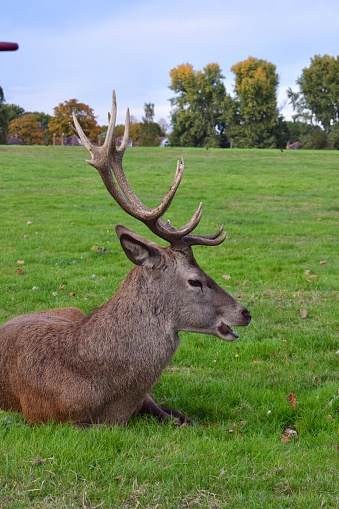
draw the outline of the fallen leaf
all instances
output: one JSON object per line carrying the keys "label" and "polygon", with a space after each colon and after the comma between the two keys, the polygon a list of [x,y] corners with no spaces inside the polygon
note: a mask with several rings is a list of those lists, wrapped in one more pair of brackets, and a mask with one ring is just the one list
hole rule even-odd
{"label": "fallen leaf", "polygon": [[329,261],[325,260],[323,260],[318,263],[321,265],[323,265],[327,263]]}
{"label": "fallen leaf", "polygon": [[307,310],[303,309],[298,311],[301,313],[300,314],[300,315],[302,318],[306,318],[308,314]]}
{"label": "fallen leaf", "polygon": [[18,268],[17,270],[17,274],[22,275],[23,273],[23,272],[22,268]]}
{"label": "fallen leaf", "polygon": [[222,277],[227,280],[230,280],[231,278],[231,276],[227,274],[228,275],[223,275]]}
{"label": "fallen leaf", "polygon": [[280,438],[281,442],[285,443],[289,443],[290,442],[290,438],[289,434],[288,434],[284,432],[280,435]]}
{"label": "fallen leaf", "polygon": [[246,425],[247,424],[247,420],[242,420],[238,421],[235,425],[237,427],[242,427]]}
{"label": "fallen leaf", "polygon": [[314,274],[309,276],[311,277],[309,278],[313,279],[317,279],[318,277],[319,276]]}
{"label": "fallen leaf", "polygon": [[294,393],[290,393],[287,397],[287,401],[290,403],[291,407],[296,409],[298,405],[297,399],[295,394]]}
{"label": "fallen leaf", "polygon": [[297,439],[298,437],[298,435],[294,427],[295,426],[287,426],[283,431],[280,436],[281,441],[284,443],[288,443],[292,440],[290,439]]}
{"label": "fallen leaf", "polygon": [[331,423],[335,423],[335,420],[331,414],[327,415],[326,417]]}
{"label": "fallen leaf", "polygon": [[27,221],[26,225],[27,223],[27,225],[31,225],[34,223],[31,221]]}
{"label": "fallen leaf", "polygon": [[75,296],[76,294],[76,292],[70,292],[69,295],[71,296]]}
{"label": "fallen leaf", "polygon": [[60,290],[64,290],[65,289],[65,285],[64,284],[60,284],[59,289]]}
{"label": "fallen leaf", "polygon": [[168,366],[167,371],[176,372],[174,371],[179,371],[181,370],[177,367],[169,367]]}
{"label": "fallen leaf", "polygon": [[19,260],[18,259],[17,264],[22,265],[24,264],[24,260]]}
{"label": "fallen leaf", "polygon": [[39,456],[37,456],[31,460],[31,464],[34,465],[38,465],[43,464],[47,462],[52,462],[54,459],[54,457],[47,458],[43,458]]}
{"label": "fallen leaf", "polygon": [[307,275],[309,275],[311,271],[309,270],[305,270],[304,274]]}
{"label": "fallen leaf", "polygon": [[219,424],[216,422],[212,422],[214,423],[206,423],[202,424],[202,427],[207,428],[211,427],[215,427]]}

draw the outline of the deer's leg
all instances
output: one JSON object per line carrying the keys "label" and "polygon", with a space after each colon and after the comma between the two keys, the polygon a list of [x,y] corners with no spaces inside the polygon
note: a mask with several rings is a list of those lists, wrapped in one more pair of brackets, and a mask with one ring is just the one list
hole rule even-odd
{"label": "deer's leg", "polygon": [[190,418],[184,414],[177,410],[173,409],[166,408],[162,407],[158,407],[164,412],[168,415],[173,418],[179,419],[180,423],[181,424],[188,423],[186,424],[192,425],[196,425],[195,421]]}
{"label": "deer's leg", "polygon": [[144,400],[139,412],[141,415],[146,414],[151,415],[155,417],[161,422],[172,421],[176,421],[180,425],[186,424],[193,425],[196,423],[191,419],[185,415],[178,411],[173,409],[163,408],[156,404],[149,394],[147,395]]}

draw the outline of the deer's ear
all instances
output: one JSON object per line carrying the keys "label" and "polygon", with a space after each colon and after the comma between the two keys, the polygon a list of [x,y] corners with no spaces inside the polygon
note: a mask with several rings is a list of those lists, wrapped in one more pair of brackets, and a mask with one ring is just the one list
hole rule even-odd
{"label": "deer's ear", "polygon": [[123,227],[117,225],[116,230],[122,247],[126,255],[134,264],[151,268],[156,268],[162,264],[162,253],[160,247],[138,235]]}

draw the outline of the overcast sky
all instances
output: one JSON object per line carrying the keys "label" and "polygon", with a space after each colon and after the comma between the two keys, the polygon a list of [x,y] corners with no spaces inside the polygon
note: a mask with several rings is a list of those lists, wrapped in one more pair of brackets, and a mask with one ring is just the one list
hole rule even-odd
{"label": "overcast sky", "polygon": [[[93,109],[99,124],[107,124],[107,112],[110,108],[112,88],[116,89],[118,105],[118,123],[124,122],[125,108],[130,107],[132,114],[140,121],[144,111],[144,102],[155,103],[155,120],[169,117],[171,96],[169,70],[183,63],[191,63],[195,70],[202,70],[207,63],[217,62],[223,71],[227,91],[232,93],[234,81],[229,67],[251,56],[269,61],[276,65],[280,80],[278,99],[279,107],[286,103],[286,88],[296,88],[295,83],[303,68],[309,66],[311,59],[315,54],[337,56],[339,52],[339,0],[287,0],[283,2],[271,0],[166,0],[81,0],[2,0],[0,10],[0,42],[18,42],[19,50],[15,52],[0,52],[0,85],[3,89],[6,102],[19,105],[27,111],[42,111],[53,115],[53,108],[62,102],[74,98],[89,105]],[[291,112],[287,105],[281,112],[288,118]]]}

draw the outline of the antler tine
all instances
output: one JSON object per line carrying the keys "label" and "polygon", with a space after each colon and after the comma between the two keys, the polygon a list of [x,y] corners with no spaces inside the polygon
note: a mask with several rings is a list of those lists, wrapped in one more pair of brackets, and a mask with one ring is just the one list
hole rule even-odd
{"label": "antler tine", "polygon": [[[91,141],[89,140],[83,131],[80,124],[77,119],[75,114],[75,110],[73,109],[72,113],[73,123],[74,121],[74,126],[70,123],[69,122],[70,126],[77,136],[79,137],[83,144],[87,149],[93,157],[94,150],[95,148]],[[88,162],[90,161],[85,161]]]}
{"label": "antler tine", "polygon": [[128,107],[126,113],[125,126],[123,139],[122,141],[119,149],[119,153],[123,154],[125,151],[128,143],[130,131],[130,112]]}
{"label": "antler tine", "polygon": [[85,160],[98,170],[100,174],[108,169],[108,157],[112,152],[115,153],[115,129],[117,109],[116,102],[116,95],[113,89],[112,96],[112,105],[111,112],[108,116],[109,120],[108,127],[104,143],[102,147],[95,146],[88,138],[85,134],[75,114],[75,109],[72,113],[73,121],[75,126],[71,125],[72,129],[79,137],[84,145],[92,156],[92,160]]}
{"label": "antler tine", "polygon": [[115,90],[113,90],[112,93],[112,100],[111,113],[108,113],[108,127],[103,147],[107,148],[108,152],[115,149],[115,130],[117,111],[116,97]]}
{"label": "antler tine", "polygon": [[199,245],[216,246],[221,244],[226,238],[227,234],[224,230],[224,225],[221,225],[218,230],[214,233],[210,235],[203,236],[195,235],[188,235],[182,238],[182,241],[186,246]]}
{"label": "antler tine", "polygon": [[157,222],[157,227],[159,232],[161,232],[163,238],[167,240],[173,244],[180,240],[194,230],[199,223],[202,215],[202,203],[200,203],[198,208],[188,223],[184,226],[180,228],[175,228],[168,219],[165,223],[161,218]]}

